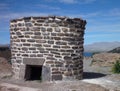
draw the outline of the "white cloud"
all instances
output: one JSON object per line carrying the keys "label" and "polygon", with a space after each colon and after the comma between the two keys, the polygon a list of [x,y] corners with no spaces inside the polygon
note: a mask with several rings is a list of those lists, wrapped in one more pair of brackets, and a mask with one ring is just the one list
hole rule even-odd
{"label": "white cloud", "polygon": [[88,4],[93,2],[97,0],[58,0],[61,2],[71,4],[77,3],[80,4]]}
{"label": "white cloud", "polygon": [[91,3],[97,0],[82,0],[83,2],[87,4],[87,3]]}
{"label": "white cloud", "polygon": [[57,2],[69,4],[88,4],[93,2],[97,0],[45,0],[48,2]]}
{"label": "white cloud", "polygon": [[79,1],[75,0],[59,0],[59,2],[71,4],[77,3]]}

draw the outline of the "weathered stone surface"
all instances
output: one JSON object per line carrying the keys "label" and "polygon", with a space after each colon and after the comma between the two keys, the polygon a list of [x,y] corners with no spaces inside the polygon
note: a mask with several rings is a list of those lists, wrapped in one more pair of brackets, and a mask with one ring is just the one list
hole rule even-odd
{"label": "weathered stone surface", "polygon": [[54,45],[53,44],[53,48],[60,48],[60,46]]}
{"label": "weathered stone surface", "polygon": [[64,74],[66,76],[71,76],[72,74],[72,72],[70,71],[65,71]]}
{"label": "weathered stone surface", "polygon": [[52,75],[52,80],[62,80],[62,75]]}
{"label": "weathered stone surface", "polygon": [[48,43],[49,44],[54,44],[54,41],[49,40]]}
{"label": "weathered stone surface", "polygon": [[52,32],[54,30],[51,28],[47,28],[47,29],[48,32]]}
{"label": "weathered stone surface", "polygon": [[35,42],[35,40],[33,39],[29,39],[26,41],[31,42]]}
{"label": "weathered stone surface", "polygon": [[42,68],[42,81],[50,81],[51,80],[51,76],[50,71],[51,73],[50,67],[44,66]]}
{"label": "weathered stone surface", "polygon": [[26,46],[30,46],[30,44],[26,43],[22,45]]}
{"label": "weathered stone surface", "polygon": [[[12,60],[14,76],[17,79],[24,79],[26,73],[26,65],[41,65],[42,67],[42,79],[43,81],[60,80],[64,80],[63,76],[67,76],[65,77],[69,79],[71,78],[78,79],[82,79],[82,71],[81,71],[83,66],[82,59],[83,59],[82,55],[83,51],[83,42],[84,42],[83,38],[86,21],[84,21],[78,18],[74,19],[65,17],[61,17],[51,16],[46,17],[42,16],[44,17],[27,17],[19,19],[13,20],[12,20],[10,25],[11,43]],[[29,77],[30,73],[31,72],[27,72],[29,74],[27,74]],[[24,65],[22,69],[21,65]],[[17,64],[17,65],[14,64],[18,63]],[[19,72],[20,69],[20,74]]]}
{"label": "weathered stone surface", "polygon": [[43,65],[43,64],[45,60],[42,58],[23,58],[23,63],[29,65]]}
{"label": "weathered stone surface", "polygon": [[65,42],[56,42],[57,45],[67,45],[67,43]]}

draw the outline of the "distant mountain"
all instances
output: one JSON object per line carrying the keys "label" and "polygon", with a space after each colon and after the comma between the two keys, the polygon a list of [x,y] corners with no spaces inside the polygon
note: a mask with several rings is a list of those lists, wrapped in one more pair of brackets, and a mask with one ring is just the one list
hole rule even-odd
{"label": "distant mountain", "polygon": [[109,51],[109,53],[120,53],[120,47],[118,47],[114,49]]}
{"label": "distant mountain", "polygon": [[9,47],[10,49],[10,44],[0,44],[0,48],[5,47]]}
{"label": "distant mountain", "polygon": [[84,48],[85,52],[106,52],[118,47],[120,47],[120,42],[97,42],[99,43],[88,44],[90,45],[85,45]]}
{"label": "distant mountain", "polygon": [[10,50],[8,49],[10,49],[10,45],[8,44],[0,44],[0,51]]}

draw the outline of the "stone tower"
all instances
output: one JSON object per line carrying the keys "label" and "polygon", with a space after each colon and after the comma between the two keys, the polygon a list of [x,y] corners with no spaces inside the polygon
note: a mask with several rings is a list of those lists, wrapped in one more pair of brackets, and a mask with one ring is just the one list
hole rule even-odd
{"label": "stone tower", "polygon": [[46,17],[26,17],[18,19],[11,20],[10,24],[11,44],[11,48],[12,58],[11,58],[14,75],[13,77],[16,79],[27,80],[41,80],[45,81],[62,80],[69,80],[82,79],[83,69],[83,53],[84,47],[83,49],[84,37],[84,33],[86,22],[86,21],[79,18],[58,17],[56,16],[48,16]]}

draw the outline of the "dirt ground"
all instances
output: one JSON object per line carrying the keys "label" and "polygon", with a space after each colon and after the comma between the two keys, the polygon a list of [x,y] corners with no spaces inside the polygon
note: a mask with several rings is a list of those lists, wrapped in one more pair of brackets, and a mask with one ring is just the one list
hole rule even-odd
{"label": "dirt ground", "polygon": [[[90,64],[91,64],[91,60],[83,60],[85,61],[84,64],[84,71],[83,80],[71,81],[60,81],[46,82],[42,82],[37,80],[33,81],[24,81],[16,80],[11,78],[11,74],[2,75],[0,78],[0,91],[120,91],[120,75],[116,74],[111,74],[109,71],[108,73],[106,72],[110,70],[105,68],[100,69],[102,68],[91,67]],[[6,67],[6,69],[7,69],[9,73],[11,73],[11,67]],[[0,73],[5,71],[5,67],[4,66],[4,70],[0,72]]]}
{"label": "dirt ground", "polygon": [[7,59],[6,59],[2,57],[0,57],[0,78],[6,78],[7,76],[11,76],[12,74],[12,69],[11,64],[8,63]]}

